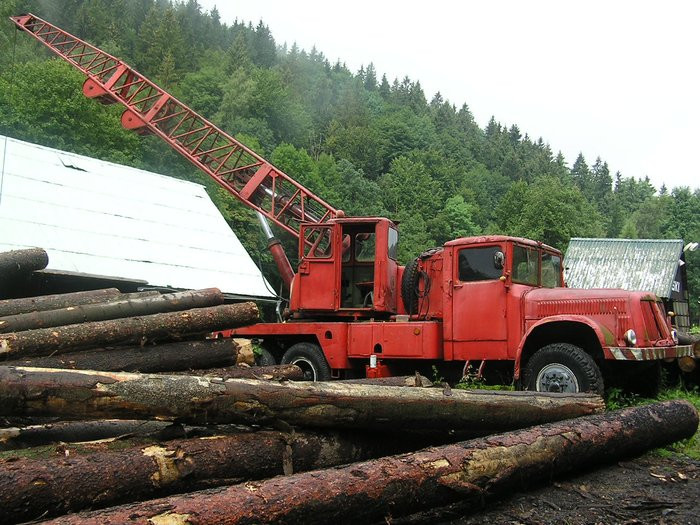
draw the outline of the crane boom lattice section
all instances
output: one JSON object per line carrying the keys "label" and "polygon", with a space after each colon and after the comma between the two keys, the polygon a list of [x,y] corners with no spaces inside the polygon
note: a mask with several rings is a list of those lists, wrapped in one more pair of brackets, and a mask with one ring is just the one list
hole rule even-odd
{"label": "crane boom lattice section", "polygon": [[120,103],[127,108],[122,116],[122,125],[141,134],[157,134],[174,149],[244,203],[263,214],[292,235],[299,237],[301,222],[322,223],[337,216],[338,211],[260,156],[192,110],[124,62],[51,24],[33,15],[29,14],[10,18],[14,23],[82,72],[87,76],[83,89],[84,94],[103,103]]}

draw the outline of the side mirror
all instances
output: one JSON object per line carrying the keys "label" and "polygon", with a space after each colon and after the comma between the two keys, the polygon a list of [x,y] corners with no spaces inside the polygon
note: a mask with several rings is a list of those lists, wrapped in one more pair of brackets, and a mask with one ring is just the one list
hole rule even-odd
{"label": "side mirror", "polygon": [[503,252],[502,251],[498,251],[494,253],[494,267],[497,269],[503,269],[504,267],[505,260],[505,256]]}

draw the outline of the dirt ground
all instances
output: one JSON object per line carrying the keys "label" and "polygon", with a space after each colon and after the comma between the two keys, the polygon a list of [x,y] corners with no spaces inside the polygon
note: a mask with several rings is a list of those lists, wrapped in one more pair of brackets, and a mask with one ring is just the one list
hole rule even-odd
{"label": "dirt ground", "polygon": [[494,499],[478,505],[463,503],[398,520],[391,520],[392,524],[409,524],[426,523],[448,525],[530,525],[559,524],[574,525],[623,524],[627,525],[646,524],[670,525],[674,524],[700,524],[700,462],[683,456],[663,457],[653,454],[647,455],[565,478],[502,498]]}

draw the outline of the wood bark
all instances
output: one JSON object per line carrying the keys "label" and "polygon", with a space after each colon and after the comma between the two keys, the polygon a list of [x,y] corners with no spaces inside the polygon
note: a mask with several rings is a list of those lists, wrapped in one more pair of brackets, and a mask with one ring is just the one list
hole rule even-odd
{"label": "wood bark", "polygon": [[8,361],[0,361],[0,364],[7,366],[22,366],[63,369],[139,372],[161,372],[230,366],[244,363],[249,365],[253,363],[253,353],[240,352],[236,343],[231,339],[187,341],[144,346],[111,347],[40,357],[33,357]]}
{"label": "wood bark", "polygon": [[545,481],[564,473],[622,459],[693,435],[698,426],[698,413],[687,401],[669,401],[539,426],[480,439],[352,464],[345,467],[303,473],[223,488],[208,490],[62,517],[50,522],[57,524],[176,524],[221,525],[263,523],[367,523],[471,498],[477,500],[489,495],[530,487],[534,481]]}
{"label": "wood bark", "polygon": [[433,383],[426,377],[417,373],[413,376],[399,376],[375,378],[361,378],[340,380],[341,383],[348,384],[363,384],[383,386],[396,386],[419,387],[432,387]]}
{"label": "wood bark", "polygon": [[0,318],[0,333],[14,332],[88,322],[148,315],[158,313],[178,311],[194,308],[199,308],[223,304],[224,300],[223,294],[216,288],[200,290],[179,292],[141,298],[126,297],[122,299],[103,303],[84,305],[73,305],[60,309],[19,314]]}
{"label": "wood bark", "polygon": [[48,256],[45,250],[38,248],[29,248],[31,249],[16,250],[5,252],[0,252],[0,280],[7,281],[19,275],[28,274],[36,270],[40,270],[46,268],[48,264]]}
{"label": "wood bark", "polygon": [[[222,425],[184,425],[168,421],[142,420],[106,420],[69,421],[54,421],[30,426],[4,428],[0,429],[0,457],[9,458],[23,453],[12,453],[20,449],[32,448],[31,457],[47,459],[54,457],[63,449],[69,450],[70,455],[109,451],[116,448],[123,449],[131,442],[135,446],[155,443],[160,441],[189,438],[209,437],[226,434],[237,434],[259,430],[259,427],[232,424]],[[432,444],[443,444],[454,440],[445,441],[430,437],[417,436],[414,441]]]}
{"label": "wood bark", "polygon": [[51,310],[74,306],[107,302],[113,300],[119,300],[130,297],[144,297],[161,295],[156,291],[137,292],[130,294],[121,294],[117,288],[103,289],[41,296],[13,299],[0,300],[0,316],[5,317],[29,312]]}
{"label": "wood bark", "polygon": [[250,323],[258,319],[259,313],[255,303],[249,302],[204,308],[120,319],[84,323],[5,334],[0,334],[0,357],[8,358],[57,353],[65,353],[71,350],[114,344],[138,343],[142,345],[145,341],[170,340],[189,334],[205,333]]}
{"label": "wood bark", "polygon": [[[295,380],[300,381],[304,379],[303,371],[297,365],[291,364],[284,364],[280,365],[258,366],[233,366],[216,368],[200,369],[192,369],[185,371],[178,372],[172,375],[185,375],[211,377],[216,377],[226,379],[238,379],[242,378],[266,380]],[[165,375],[170,372],[164,371]]]}
{"label": "wood bark", "polygon": [[38,446],[59,442],[82,442],[107,439],[125,435],[145,435],[160,431],[172,424],[168,422],[136,420],[95,420],[93,421],[60,421],[39,425],[5,428],[0,429],[0,450],[5,451]]}
{"label": "wood bark", "polygon": [[405,439],[377,440],[375,435],[353,433],[260,431],[249,433],[172,441],[121,450],[49,459],[12,458],[0,461],[0,523],[13,523],[77,511],[195,490],[344,464],[408,450],[413,445]]}
{"label": "wood bark", "polygon": [[247,379],[224,380],[217,378],[48,369],[17,367],[0,367],[0,415],[11,416],[50,415],[69,419],[136,418],[174,419],[192,423],[227,423],[264,424],[282,420],[292,425],[323,427],[406,429],[462,429],[494,432],[594,413],[605,409],[602,397],[592,394],[560,394],[500,391],[472,391],[303,382],[276,382]]}

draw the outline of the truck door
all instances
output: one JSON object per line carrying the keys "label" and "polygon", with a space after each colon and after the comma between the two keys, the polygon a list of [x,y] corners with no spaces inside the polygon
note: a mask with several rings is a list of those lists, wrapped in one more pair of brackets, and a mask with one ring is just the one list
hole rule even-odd
{"label": "truck door", "polygon": [[507,344],[507,325],[506,320],[507,292],[505,284],[501,279],[505,262],[503,247],[499,245],[455,247],[453,254],[451,284],[452,304],[447,313],[450,318],[448,323],[446,336],[452,338],[453,356],[454,360],[506,358]]}
{"label": "truck door", "polygon": [[298,273],[300,298],[299,303],[302,310],[337,310],[338,286],[337,265],[338,255],[334,252],[338,242],[335,238],[335,228],[331,225],[303,225],[301,229],[300,244],[300,261]]}

